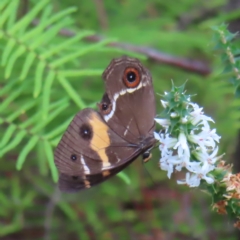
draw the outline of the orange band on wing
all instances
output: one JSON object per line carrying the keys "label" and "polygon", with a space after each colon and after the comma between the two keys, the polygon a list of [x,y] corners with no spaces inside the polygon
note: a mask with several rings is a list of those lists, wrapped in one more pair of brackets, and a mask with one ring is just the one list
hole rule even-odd
{"label": "orange band on wing", "polygon": [[97,152],[103,162],[103,167],[107,167],[110,166],[110,163],[107,155],[105,150],[110,144],[110,139],[108,133],[108,127],[100,118],[96,113],[92,113],[90,117],[90,123],[93,130],[93,136],[90,142],[91,146],[92,149]]}

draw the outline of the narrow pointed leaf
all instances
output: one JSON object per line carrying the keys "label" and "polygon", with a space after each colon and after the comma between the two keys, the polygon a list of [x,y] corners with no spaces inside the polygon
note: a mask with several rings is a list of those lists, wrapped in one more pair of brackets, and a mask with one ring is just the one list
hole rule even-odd
{"label": "narrow pointed leaf", "polygon": [[40,174],[40,175],[44,176],[48,176],[47,175],[49,171],[49,170],[46,158],[44,145],[44,141],[42,141],[38,143],[36,147],[36,156],[38,160],[37,163],[38,165],[37,166],[39,170]]}
{"label": "narrow pointed leaf", "polygon": [[[12,124],[5,130],[5,132],[2,138],[1,137],[0,145],[0,149],[2,148],[7,144],[14,133],[17,127],[16,125]],[[1,149],[0,151],[1,153]]]}
{"label": "narrow pointed leaf", "polygon": [[12,7],[11,14],[9,16],[7,23],[6,29],[10,29],[14,24],[16,21],[18,6],[18,5],[17,3],[14,7],[13,9]]}
{"label": "narrow pointed leaf", "polygon": [[16,166],[17,170],[20,170],[21,169],[23,164],[26,159],[26,158],[30,151],[34,148],[36,144],[39,140],[39,137],[37,136],[33,136],[28,142],[25,146],[21,151],[17,160],[17,162]]}
{"label": "narrow pointed leaf", "polygon": [[50,110],[52,110],[58,108],[63,105],[65,104],[69,104],[69,99],[65,97],[66,98],[63,98],[50,104],[49,109]]}
{"label": "narrow pointed leaf", "polygon": [[19,132],[14,138],[7,146],[0,150],[0,156],[1,158],[4,154],[13,149],[21,142],[23,138],[27,133],[27,132],[23,130]]}
{"label": "narrow pointed leaf", "polygon": [[[12,10],[16,8],[15,7],[19,4],[19,1],[17,0],[11,0],[9,4],[6,8],[1,14],[0,23],[0,28],[3,28],[3,26],[8,17],[12,14]],[[1,6],[3,7],[2,4]]]}
{"label": "narrow pointed leaf", "polygon": [[72,23],[73,22],[69,19],[67,19],[65,20],[60,22],[55,25],[54,25],[45,32],[38,37],[30,46],[31,49],[35,49],[41,45],[42,45],[47,42],[49,42],[52,38],[56,36],[61,29]]}
{"label": "narrow pointed leaf", "polygon": [[9,4],[9,0],[1,0],[0,3],[0,11],[2,11],[3,7],[4,9],[7,4],[8,2]]}
{"label": "narrow pointed leaf", "polygon": [[33,100],[31,101],[26,103],[20,106],[21,107],[6,118],[6,119],[8,122],[12,122],[18,117],[22,114],[26,112],[28,110],[32,108],[36,103],[37,102]]}
{"label": "narrow pointed leaf", "polygon": [[20,77],[20,80],[24,80],[27,76],[31,66],[32,65],[35,58],[36,58],[36,54],[34,52],[30,52],[27,56],[22,69],[19,79]]}
{"label": "narrow pointed leaf", "polygon": [[61,136],[60,136],[58,137],[57,137],[52,140],[50,141],[52,142],[50,142],[52,146],[56,147],[58,144],[61,138]]}
{"label": "narrow pointed leaf", "polygon": [[72,116],[71,118],[70,118],[62,124],[60,125],[52,131],[48,133],[45,136],[44,134],[44,138],[49,139],[50,139],[57,136],[58,135],[63,133],[67,128],[73,118]]}
{"label": "narrow pointed leaf", "polygon": [[6,195],[2,192],[0,192],[0,205],[4,208],[8,207],[9,205],[9,200],[7,196],[8,195]]}
{"label": "narrow pointed leaf", "polygon": [[4,49],[2,56],[1,65],[4,66],[7,62],[9,56],[12,50],[16,43],[17,42],[13,39],[9,39],[7,44],[5,48]]}
{"label": "narrow pointed leaf", "polygon": [[8,93],[11,88],[13,88],[14,84],[18,81],[15,79],[11,80],[9,80],[5,85],[4,87],[0,88],[0,96],[2,96],[7,93]]}
{"label": "narrow pointed leaf", "polygon": [[16,90],[11,94],[1,103],[0,108],[0,112],[6,109],[12,101],[16,99],[22,92],[23,87],[20,87],[20,88]]}
{"label": "narrow pointed leaf", "polygon": [[125,183],[129,185],[131,182],[131,181],[127,175],[123,172],[121,172],[117,174],[118,177],[122,179]]}
{"label": "narrow pointed leaf", "polygon": [[41,114],[42,113],[38,112],[37,113],[29,118],[23,122],[24,123],[19,124],[19,128],[24,129],[33,124],[33,125],[36,124],[37,121],[38,123],[41,116]]}
{"label": "narrow pointed leaf", "polygon": [[46,119],[48,115],[49,107],[50,97],[52,84],[54,80],[55,76],[55,72],[54,71],[50,71],[49,70],[48,75],[45,81],[43,91],[43,96],[42,109],[42,113],[43,119]]}
{"label": "narrow pointed leaf", "polygon": [[25,47],[21,46],[16,50],[15,50],[11,56],[10,57],[6,66],[5,74],[5,78],[9,78],[13,69],[14,64],[19,57],[26,51]]}
{"label": "narrow pointed leaf", "polygon": [[103,70],[99,70],[97,69],[95,70],[87,69],[85,70],[69,70],[59,71],[59,75],[63,76],[64,77],[74,77],[91,76],[101,76],[101,75],[103,72]]}
{"label": "narrow pointed leaf", "polygon": [[59,208],[63,211],[70,220],[73,221],[78,219],[78,217],[76,213],[70,205],[65,202],[59,202],[58,204]]}
{"label": "narrow pointed leaf", "polygon": [[81,39],[85,37],[93,34],[93,32],[91,31],[84,31],[86,32],[82,32],[71,38],[56,46],[55,46],[51,49],[42,54],[43,59],[44,58],[47,58],[51,56],[56,53],[60,52],[60,51],[65,49],[70,46],[76,42],[80,41]]}
{"label": "narrow pointed leaf", "polygon": [[32,38],[37,37],[45,30],[45,28],[49,26],[50,25],[49,22],[50,15],[52,11],[52,5],[47,5],[44,9],[41,17],[38,22],[38,25],[32,29],[28,31],[21,37],[21,41],[23,41],[25,42]]}
{"label": "narrow pointed leaf", "polygon": [[33,94],[34,98],[38,97],[38,95],[39,95],[41,91],[43,78],[43,74],[46,64],[46,63],[42,61],[41,60],[38,64],[36,71],[36,73],[34,83],[34,90]]}
{"label": "narrow pointed leaf", "polygon": [[60,76],[58,76],[58,79],[61,84],[68,94],[71,99],[75,102],[77,106],[81,109],[85,108],[86,106],[82,99],[81,99],[79,95],[64,77]]}
{"label": "narrow pointed leaf", "polygon": [[17,32],[19,30],[25,30],[28,25],[32,22],[37,15],[44,7],[49,1],[50,0],[40,0],[42,1],[38,1],[38,5],[37,3],[33,9],[32,9],[9,30],[10,33],[13,34]]}
{"label": "narrow pointed leaf", "polygon": [[108,39],[92,45],[83,47],[79,50],[73,53],[69,54],[68,54],[65,56],[52,62],[51,65],[53,67],[57,67],[64,64],[65,63],[71,61],[76,58],[95,50],[100,48],[110,42],[110,40]]}
{"label": "narrow pointed leaf", "polygon": [[44,141],[45,150],[46,154],[50,169],[52,177],[54,182],[57,182],[58,180],[58,172],[56,167],[54,163],[54,159],[53,152],[52,148],[49,142],[48,141]]}
{"label": "narrow pointed leaf", "polygon": [[36,125],[32,128],[31,132],[34,133],[38,132],[39,130],[43,128],[50,122],[65,109],[69,106],[68,105],[67,103],[65,104],[64,104],[58,108],[54,111],[50,113],[48,117],[45,121],[41,121],[40,123]]}

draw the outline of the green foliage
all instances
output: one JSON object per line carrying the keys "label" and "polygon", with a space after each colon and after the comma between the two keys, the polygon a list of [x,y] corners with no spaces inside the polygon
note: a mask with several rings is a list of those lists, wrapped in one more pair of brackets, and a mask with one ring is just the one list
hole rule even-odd
{"label": "green foliage", "polygon": [[[13,18],[17,13],[19,2],[15,0],[13,1],[2,1],[0,7],[1,8],[0,31],[1,40],[0,45],[3,50],[1,56],[1,63],[2,67],[1,76],[4,85],[1,89],[0,94],[2,98],[0,121],[7,129],[2,136],[0,146],[1,146],[0,157],[2,157],[21,144],[21,150],[19,153],[16,165],[20,171],[28,155],[37,145],[41,140],[43,143],[42,149],[45,153],[45,158],[49,165],[54,181],[57,181],[57,172],[53,162],[53,156],[52,149],[57,143],[63,131],[69,123],[69,119],[63,121],[60,126],[57,125],[49,131],[48,127],[62,112],[68,108],[71,100],[81,109],[88,106],[77,92],[70,82],[70,78],[77,77],[100,75],[101,71],[85,69],[80,70],[70,67],[74,65],[74,61],[80,57],[104,46],[107,41],[103,41],[96,44],[82,44],[81,48],[78,45],[82,38],[91,34],[91,31],[82,31],[71,39],[64,41],[59,38],[57,34],[62,28],[67,27],[73,22],[69,14],[76,10],[73,8],[69,8],[54,15],[48,0],[44,0],[35,5],[34,8],[19,20]],[[39,23],[35,28],[31,28],[31,25],[37,16],[39,17]],[[25,115],[26,120],[22,121],[19,119]]]}
{"label": "green foliage", "polygon": [[229,80],[233,85],[235,89],[235,94],[238,99],[240,96],[240,85],[239,81],[240,77],[240,63],[239,59],[240,49],[238,40],[237,42],[232,41],[236,38],[237,34],[237,33],[233,34],[228,31],[227,26],[226,24],[221,24],[223,25],[216,26],[212,28],[216,33],[214,37],[215,50],[219,51],[221,55],[222,65],[223,63],[224,69],[223,74],[225,74],[229,76]]}
{"label": "green foliage", "polygon": [[[227,236],[233,231],[231,227],[224,229],[224,219],[209,213],[206,221],[206,213],[198,209],[209,209],[210,199],[202,197],[195,192],[187,193],[165,178],[158,167],[159,153],[153,153],[153,160],[146,165],[153,180],[143,173],[142,164],[137,161],[119,175],[124,181],[118,178],[112,179],[98,187],[73,195],[60,195],[55,184],[58,177],[53,161],[53,151],[72,118],[80,109],[87,107],[94,107],[103,95],[103,83],[100,79],[100,75],[112,58],[126,54],[124,50],[106,46],[111,40],[110,38],[93,44],[84,38],[95,33],[116,38],[120,41],[136,45],[150,46],[166,53],[178,56],[202,60],[215,68],[209,76],[204,77],[169,66],[148,61],[143,62],[153,75],[155,93],[162,93],[170,88],[172,78],[177,85],[181,85],[188,79],[187,85],[188,93],[198,95],[192,99],[205,107],[207,113],[213,117],[221,134],[224,135],[222,149],[229,153],[233,152],[233,143],[238,125],[228,128],[239,115],[235,109],[239,102],[232,103],[232,88],[227,81],[220,81],[223,76],[219,77],[219,62],[213,54],[209,45],[212,34],[210,26],[239,17],[239,10],[221,13],[217,10],[228,2],[220,0],[198,2],[183,0],[178,4],[174,1],[144,1],[135,0],[113,1],[103,1],[107,25],[104,27],[102,16],[96,1],[86,1],[64,0],[60,1],[34,0],[25,1],[11,0],[0,0],[0,183],[0,238],[6,237],[24,239],[117,239],[130,239],[130,235],[137,239],[152,236],[157,240],[157,234],[173,232],[173,239],[179,239],[178,233],[190,238],[209,239],[208,231],[213,231],[217,239],[224,239],[224,232]],[[62,29],[76,32],[74,36],[70,37],[58,33]],[[202,16],[203,11],[217,11],[208,17]],[[146,60],[142,53],[126,53]],[[193,203],[185,209],[186,198],[191,199]],[[30,228],[34,234],[26,232]],[[180,214],[184,220],[179,220]]]}

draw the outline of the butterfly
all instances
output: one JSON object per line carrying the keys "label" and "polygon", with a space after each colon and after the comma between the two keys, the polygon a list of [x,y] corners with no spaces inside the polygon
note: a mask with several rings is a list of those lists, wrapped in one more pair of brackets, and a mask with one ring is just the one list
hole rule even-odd
{"label": "butterfly", "polygon": [[140,154],[146,162],[150,156],[150,151],[156,142],[154,135],[155,124],[154,119],[156,113],[155,100],[152,82],[152,78],[150,72],[142,65],[138,59],[123,56],[112,60],[102,75],[105,85],[105,92],[100,103],[97,104],[98,111],[90,108],[84,109],[77,113],[63,135],[55,151],[54,160],[60,174],[59,179],[59,186],[60,190],[68,192],[74,192],[83,189],[89,188],[106,180],[115,175],[135,160]]}

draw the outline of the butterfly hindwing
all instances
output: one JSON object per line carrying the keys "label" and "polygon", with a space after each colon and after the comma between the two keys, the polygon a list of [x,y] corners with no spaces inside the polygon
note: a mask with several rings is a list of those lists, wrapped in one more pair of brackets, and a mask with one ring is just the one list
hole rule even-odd
{"label": "butterfly hindwing", "polygon": [[[60,173],[60,182],[63,187],[64,185],[64,181],[68,182],[70,187],[75,184],[77,188],[81,188],[85,186],[84,184],[87,176],[96,176],[99,180],[104,173],[106,177],[107,170],[116,169],[127,162],[139,154],[139,149],[131,145],[120,137],[111,129],[108,126],[102,118],[100,114],[92,109],[84,109],[77,114],[72,121],[64,134],[55,151],[55,163]],[[112,176],[114,171],[108,175]]]}

